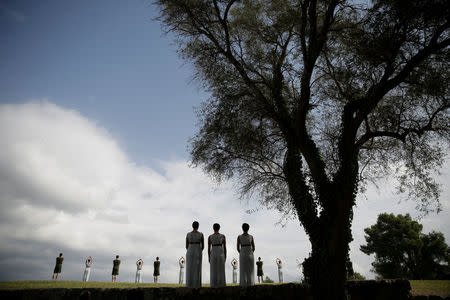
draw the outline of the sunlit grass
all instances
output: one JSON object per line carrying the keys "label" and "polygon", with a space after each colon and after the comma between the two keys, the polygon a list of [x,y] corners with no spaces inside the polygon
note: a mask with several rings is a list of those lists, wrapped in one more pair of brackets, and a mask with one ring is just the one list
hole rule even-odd
{"label": "sunlit grass", "polygon": [[163,287],[178,287],[185,286],[180,284],[158,283],[143,283],[117,282],[99,282],[94,281],[90,282],[74,281],[58,281],[46,280],[44,281],[22,281],[0,282],[0,289],[35,289],[58,288],[133,288],[144,287],[148,288]]}
{"label": "sunlit grass", "polygon": [[[60,281],[45,280],[41,281],[18,281],[0,282],[0,289],[39,289],[62,288],[107,288],[105,289],[114,288],[153,288],[168,287],[170,288],[185,287],[185,285],[165,283],[144,283],[116,282],[108,282],[94,281],[90,282],[74,281]],[[239,284],[232,284],[228,283],[227,286],[236,286]],[[202,287],[209,287],[209,284],[203,284]],[[266,284],[277,284],[275,283],[263,283]]]}
{"label": "sunlit grass", "polygon": [[[61,288],[103,288],[107,289],[114,288],[152,288],[167,287],[171,288],[184,287],[185,285],[165,283],[141,283],[137,284],[128,282],[115,282],[117,283],[95,281],[91,282],[71,281],[59,281],[46,280],[42,281],[20,281],[0,282],[0,289],[38,289]],[[412,295],[435,295],[443,297],[450,296],[450,280],[410,280],[412,291]],[[279,284],[277,283],[264,283],[260,285],[273,284]],[[209,287],[209,284],[203,284],[202,287]],[[235,286],[238,284],[227,284],[227,286]]]}
{"label": "sunlit grass", "polygon": [[450,280],[410,280],[411,288],[411,295],[435,295],[439,296],[444,297],[450,296]]}

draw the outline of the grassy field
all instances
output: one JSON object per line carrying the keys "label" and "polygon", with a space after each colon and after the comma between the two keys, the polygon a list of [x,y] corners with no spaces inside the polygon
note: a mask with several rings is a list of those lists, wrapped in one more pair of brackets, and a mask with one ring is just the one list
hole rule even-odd
{"label": "grassy field", "polygon": [[[45,281],[22,281],[0,282],[0,289],[25,289],[48,288],[129,288],[146,287],[150,288],[159,287],[172,287],[174,288],[183,286],[185,285],[162,283],[155,284],[153,283],[143,283],[139,284],[119,282],[114,283],[110,282],[92,282],[70,281],[55,281],[47,280]],[[437,295],[443,297],[450,296],[450,280],[410,280],[413,295]],[[209,284],[204,284],[203,287],[209,287]]]}
{"label": "grassy field", "polygon": [[[91,281],[93,282],[71,281],[60,281],[44,280],[42,281],[18,281],[0,282],[0,289],[33,289],[56,288],[135,288],[142,287],[146,288],[165,287],[171,287],[173,288],[185,286],[185,285],[165,283],[139,283],[139,284],[128,282],[99,282]],[[202,287],[209,287],[209,284],[203,284]],[[238,284],[227,284],[227,286],[232,286]]]}
{"label": "grassy field", "polygon": [[21,289],[56,288],[126,288],[149,287],[149,288],[156,287],[180,287],[183,285],[175,284],[170,284],[160,283],[156,284],[152,283],[140,283],[138,284],[126,282],[98,282],[64,281],[58,281],[46,280],[44,281],[22,281],[0,282],[0,289]]}
{"label": "grassy field", "polygon": [[439,296],[444,297],[450,296],[450,280],[410,280],[411,288],[412,288],[411,293],[414,295],[435,295]]}

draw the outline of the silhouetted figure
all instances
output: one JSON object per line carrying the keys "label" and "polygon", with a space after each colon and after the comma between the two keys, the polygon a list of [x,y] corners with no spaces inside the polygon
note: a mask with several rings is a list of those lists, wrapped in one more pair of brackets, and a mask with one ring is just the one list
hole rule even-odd
{"label": "silhouetted figure", "polygon": [[56,259],[56,264],[53,272],[52,279],[57,280],[60,273],[61,273],[62,269],[62,264],[64,260],[63,253],[60,253],[58,257]]}
{"label": "silhouetted figure", "polygon": [[282,267],[282,263],[281,259],[277,258],[276,257],[276,262],[278,269],[278,271],[279,283],[283,283],[283,276]]}
{"label": "silhouetted figure", "polygon": [[91,256],[88,256],[85,262],[85,268],[82,281],[85,282],[89,281],[90,274],[91,268],[92,263],[93,265],[93,260]]}
{"label": "silhouetted figure", "polygon": [[160,264],[159,257],[156,257],[156,261],[154,261],[154,270],[153,274],[154,278],[154,283],[157,283],[158,282],[158,278],[160,275]]}
{"label": "silhouetted figure", "polygon": [[237,282],[237,276],[238,260],[237,262],[236,258],[233,258],[231,262],[232,268],[232,276],[233,284],[236,284]]}
{"label": "silhouetted figure", "polygon": [[113,261],[112,278],[112,282],[116,282],[117,278],[117,277],[119,274],[119,268],[120,264],[119,255],[116,255],[116,259],[114,260]]}
{"label": "silhouetted figure", "polygon": [[252,236],[248,234],[249,224],[245,223],[242,226],[243,234],[239,235],[237,239],[237,251],[239,252],[240,276],[239,282],[241,286],[247,286],[254,285],[255,281],[254,280],[254,259],[253,252],[255,251],[255,247],[254,240]]}
{"label": "silhouetted figure", "polygon": [[213,226],[214,233],[208,237],[208,256],[210,264],[210,287],[222,287],[226,285],[225,272],[226,248],[226,239],[224,235],[219,233],[220,226],[217,222]]}
{"label": "silhouetted figure", "polygon": [[137,268],[135,280],[135,283],[142,283],[143,281],[143,267],[144,261],[142,259],[138,259],[136,263]]}
{"label": "silhouetted figure", "polygon": [[185,261],[185,258],[183,257],[182,256],[179,260],[180,271],[179,272],[179,284],[183,284],[184,278]]}
{"label": "silhouetted figure", "polygon": [[263,283],[263,275],[264,277],[263,268],[263,262],[260,257],[258,257],[258,261],[256,263],[257,267],[257,271],[258,283]]}
{"label": "silhouetted figure", "polygon": [[202,255],[202,252],[204,248],[204,237],[202,233],[198,231],[199,225],[198,221],[194,221],[192,225],[193,229],[191,232],[187,233],[186,240],[186,250],[187,248],[186,257],[186,286],[190,288],[200,288],[201,286]]}

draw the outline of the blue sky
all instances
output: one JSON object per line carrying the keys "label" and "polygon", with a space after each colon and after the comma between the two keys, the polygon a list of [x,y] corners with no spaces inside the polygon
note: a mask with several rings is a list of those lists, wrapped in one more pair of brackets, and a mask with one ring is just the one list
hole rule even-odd
{"label": "blue sky", "polygon": [[153,20],[157,12],[150,1],[139,0],[123,1],[2,1],[0,12],[0,79],[0,98],[2,102],[20,103],[29,99],[46,98],[65,107],[74,109],[89,118],[95,120],[110,130],[136,162],[148,163],[152,160],[163,160],[172,157],[187,157],[186,140],[194,132],[195,118],[192,108],[206,98],[195,83],[189,84],[192,75],[190,67],[179,60],[170,36],[163,36],[159,23]]}
{"label": "blue sky", "polygon": [[[256,256],[261,256],[265,262],[265,273],[276,280],[276,256],[284,260],[285,281],[300,280],[296,262],[305,258],[310,250],[309,240],[296,220],[289,220],[284,227],[275,224],[282,218],[277,212],[261,209],[256,201],[239,201],[231,182],[218,186],[197,169],[188,167],[187,139],[196,133],[196,118],[193,108],[209,97],[196,82],[191,82],[193,67],[178,58],[172,37],[163,35],[159,23],[153,20],[158,13],[151,1],[137,0],[21,1],[0,1],[0,150],[0,280],[50,279],[56,254],[65,253],[62,280],[81,280],[84,259],[91,254],[94,258],[91,280],[110,280],[111,264],[115,255],[120,254],[123,261],[119,281],[134,281],[135,260],[144,258],[144,283],[151,280],[149,267],[155,256],[161,257],[161,282],[177,281],[178,257],[185,255],[184,238],[194,218],[200,222],[200,230],[209,236],[213,222],[219,222],[228,240],[229,258],[236,257],[235,242],[242,222],[249,223],[256,242]],[[378,183],[379,189],[369,187],[367,193],[359,196],[354,215],[351,255],[355,270],[370,278],[375,276],[370,270],[373,258],[361,253],[358,248],[364,241],[363,229],[375,223],[378,214],[384,212],[417,214],[414,202],[401,202],[387,179]],[[447,161],[439,181],[443,184],[442,203],[444,211],[439,215],[431,214],[421,219],[425,232],[435,230],[444,232],[446,239],[450,239],[450,216],[449,165]],[[204,254],[203,269],[204,282],[209,282],[209,265]],[[227,280],[231,277],[231,267],[227,261]],[[256,209],[256,213],[246,214],[247,209]]]}

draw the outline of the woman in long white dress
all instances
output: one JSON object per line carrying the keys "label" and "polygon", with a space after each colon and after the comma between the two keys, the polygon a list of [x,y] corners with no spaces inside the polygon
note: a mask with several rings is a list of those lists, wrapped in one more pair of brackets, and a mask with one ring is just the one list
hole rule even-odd
{"label": "woman in long white dress", "polygon": [[283,283],[283,276],[282,267],[282,263],[281,259],[277,258],[276,257],[276,262],[278,269],[278,271],[279,283]]}
{"label": "woman in long white dress", "polygon": [[238,260],[237,262],[236,258],[233,258],[231,262],[232,268],[232,274],[233,284],[236,284],[237,282],[237,276]]}
{"label": "woman in long white dress", "polygon": [[239,235],[237,239],[237,251],[239,252],[239,256],[240,272],[239,270],[240,278],[240,286],[249,286],[255,284],[254,264],[255,266],[253,253],[255,250],[255,246],[253,236],[248,234],[249,226],[247,223],[242,224],[243,234]]}
{"label": "woman in long white dress", "polygon": [[202,252],[204,248],[204,237],[202,233],[198,231],[199,225],[198,221],[194,221],[192,225],[193,229],[191,232],[187,233],[186,240],[186,250],[187,248],[186,257],[186,286],[190,288],[200,288],[201,286],[202,255]]}
{"label": "woman in long white dress", "polygon": [[85,268],[83,276],[83,281],[85,282],[89,281],[90,274],[91,268],[91,266],[93,262],[93,260],[91,256],[88,256],[85,262]]}
{"label": "woman in long white dress", "polygon": [[225,271],[225,263],[227,251],[226,250],[226,239],[224,235],[219,233],[220,226],[217,222],[213,226],[214,233],[208,237],[208,256],[210,264],[210,287],[222,287],[226,286]]}
{"label": "woman in long white dress", "polygon": [[179,284],[183,284],[184,276],[185,262],[185,258],[183,257],[182,256],[179,260],[180,271],[179,272]]}
{"label": "woman in long white dress", "polygon": [[136,262],[137,268],[135,280],[135,283],[142,283],[143,279],[143,269],[142,271],[143,265],[144,263],[142,259],[140,259]]}

